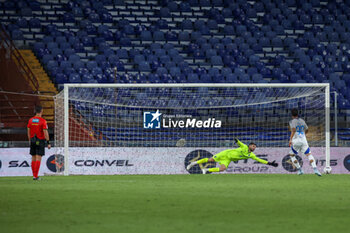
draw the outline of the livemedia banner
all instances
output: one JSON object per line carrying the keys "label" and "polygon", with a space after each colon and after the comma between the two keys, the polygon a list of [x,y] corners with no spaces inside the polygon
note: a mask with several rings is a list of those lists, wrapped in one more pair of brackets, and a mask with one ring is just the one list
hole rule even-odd
{"label": "livemedia banner", "polygon": [[[70,148],[69,165],[69,173],[73,175],[105,175],[128,174],[191,174],[201,173],[200,167],[196,164],[189,172],[185,168],[190,161],[195,161],[205,157],[210,157],[226,148]],[[297,171],[291,162],[288,153],[290,148],[257,148],[255,154],[261,158],[270,161],[276,160],[280,165],[276,168],[258,163],[257,161],[249,159],[230,163],[229,167],[225,173],[234,173],[238,174],[253,173],[269,173],[292,174]],[[27,148],[5,148],[0,150],[0,176],[31,176],[31,157]],[[50,150],[46,149],[46,154],[42,160],[39,176],[55,174],[58,171],[62,172],[65,168],[63,155],[61,154],[62,148],[53,148]],[[341,174],[350,174],[350,148],[331,148],[331,161],[332,173]],[[324,148],[311,148],[311,151],[316,160],[318,169],[322,172],[325,164]],[[302,155],[297,157],[305,173],[311,173],[313,172],[306,156]],[[201,167],[211,167],[218,166],[217,164],[203,164]]]}

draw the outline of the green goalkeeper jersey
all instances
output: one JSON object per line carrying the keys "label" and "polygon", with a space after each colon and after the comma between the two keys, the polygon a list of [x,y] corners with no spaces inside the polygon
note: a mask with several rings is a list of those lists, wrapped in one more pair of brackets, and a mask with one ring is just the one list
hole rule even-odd
{"label": "green goalkeeper jersey", "polygon": [[269,162],[268,161],[258,158],[253,152],[249,152],[249,150],[248,146],[238,140],[237,143],[239,146],[239,148],[225,150],[221,152],[214,156],[214,159],[217,158],[217,160],[225,160],[236,161],[244,159],[248,159],[250,158],[259,162],[263,164],[267,164]]}

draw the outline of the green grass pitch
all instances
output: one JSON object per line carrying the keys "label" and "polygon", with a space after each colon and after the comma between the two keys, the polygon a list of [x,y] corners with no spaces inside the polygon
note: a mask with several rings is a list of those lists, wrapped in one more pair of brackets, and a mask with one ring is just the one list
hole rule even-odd
{"label": "green grass pitch", "polygon": [[34,181],[29,177],[20,177],[0,178],[0,233],[17,233],[66,232],[79,233],[102,232],[108,233],[115,232],[150,232],[154,233],[181,232],[250,232],[259,233],[264,232],[273,233],[349,232],[350,206],[350,175],[326,175],[319,177],[312,175],[274,175],[270,174],[244,175],[220,174],[218,175],[151,175],[43,177],[43,181]]}

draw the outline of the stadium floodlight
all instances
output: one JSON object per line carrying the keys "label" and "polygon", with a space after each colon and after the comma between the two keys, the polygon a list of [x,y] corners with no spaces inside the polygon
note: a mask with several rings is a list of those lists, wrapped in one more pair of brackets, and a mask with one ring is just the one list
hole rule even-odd
{"label": "stadium floodlight", "polygon": [[172,149],[176,147],[233,147],[233,138],[237,137],[244,141],[253,141],[260,147],[288,147],[289,136],[288,123],[291,118],[290,112],[292,108],[298,108],[301,116],[309,126],[309,132],[307,136],[310,147],[324,147],[325,169],[330,170],[330,113],[329,84],[323,83],[266,84],[246,83],[233,84],[224,83],[206,84],[65,84],[63,91],[55,97],[55,144],[65,156],[65,165],[64,174],[69,175],[69,161],[72,155],[70,149],[78,150],[83,147],[112,147],[116,149],[126,147],[165,147]]}

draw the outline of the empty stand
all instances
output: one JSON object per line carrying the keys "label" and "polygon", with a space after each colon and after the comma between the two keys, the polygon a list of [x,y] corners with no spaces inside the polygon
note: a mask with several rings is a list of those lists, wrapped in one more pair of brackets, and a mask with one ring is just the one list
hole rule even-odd
{"label": "empty stand", "polygon": [[340,116],[348,117],[350,106],[350,96],[347,90],[350,86],[349,70],[350,44],[350,5],[346,2],[336,2],[313,0],[303,2],[283,0],[246,1],[212,0],[165,1],[149,0],[142,1],[130,0],[96,0],[44,1],[7,1],[0,3],[0,17],[7,31],[18,46],[32,49],[46,71],[60,90],[63,83],[94,82],[100,83],[125,82],[203,82],[207,83],[224,82],[259,82],[264,83],[327,82],[331,84],[332,90],[339,92],[338,103]]}

